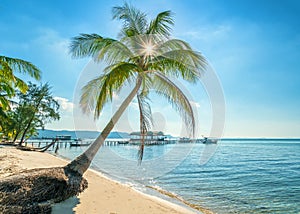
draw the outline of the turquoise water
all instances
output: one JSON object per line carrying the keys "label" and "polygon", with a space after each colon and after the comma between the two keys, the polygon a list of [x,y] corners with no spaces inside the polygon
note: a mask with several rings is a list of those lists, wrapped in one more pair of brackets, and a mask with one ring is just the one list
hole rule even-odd
{"label": "turquoise water", "polygon": [[[219,142],[218,146],[198,144],[174,144],[150,146],[146,147],[144,161],[139,166],[136,159],[138,146],[103,146],[93,161],[93,167],[105,173],[114,178],[126,183],[130,183],[137,188],[147,192],[146,186],[154,186],[174,193],[188,202],[206,207],[217,213],[300,213],[300,141],[295,140],[291,141],[286,140],[278,141],[263,140],[247,141],[232,141],[228,140]],[[69,158],[73,158],[82,152],[84,148],[60,148],[59,154]],[[204,152],[215,152],[206,164],[199,164],[200,158]]]}

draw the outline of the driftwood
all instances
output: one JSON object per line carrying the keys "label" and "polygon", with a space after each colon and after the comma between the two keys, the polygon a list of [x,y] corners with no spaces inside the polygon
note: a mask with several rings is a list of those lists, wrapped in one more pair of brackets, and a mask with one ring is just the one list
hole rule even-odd
{"label": "driftwood", "polygon": [[40,148],[32,147],[22,146],[18,146],[15,148],[25,151],[33,151],[40,152],[44,152],[46,151],[58,141],[56,138],[55,140],[53,140],[50,144]]}
{"label": "driftwood", "polygon": [[0,184],[0,213],[51,213],[51,205],[54,203],[60,202],[68,198],[78,194],[88,187],[88,182],[78,173],[63,167],[56,167],[54,168],[47,168],[27,170],[17,174],[1,179]]}
{"label": "driftwood", "polygon": [[59,140],[56,139],[54,140],[48,145],[39,149],[38,151],[40,152],[44,152],[50,148],[52,146]]}
{"label": "driftwood", "polygon": [[38,151],[38,148],[33,147],[21,146],[16,146],[17,149],[24,151]]}

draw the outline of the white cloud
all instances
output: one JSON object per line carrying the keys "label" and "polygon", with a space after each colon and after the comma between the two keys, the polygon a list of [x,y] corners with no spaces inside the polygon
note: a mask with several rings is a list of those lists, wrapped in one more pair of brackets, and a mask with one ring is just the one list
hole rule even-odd
{"label": "white cloud", "polygon": [[42,28],[38,31],[40,32],[40,36],[35,39],[34,40],[35,43],[41,44],[43,48],[47,48],[48,50],[52,52],[59,53],[64,56],[68,55],[68,48],[69,40],[68,38],[64,38],[59,35],[59,33],[52,29],[48,28]]}
{"label": "white cloud", "polygon": [[194,101],[190,101],[190,104],[193,106],[191,107],[200,108],[200,103]]}
{"label": "white cloud", "polygon": [[61,111],[66,112],[73,112],[74,107],[74,103],[70,102],[68,99],[61,97],[54,97],[54,98],[60,105],[60,107]]}

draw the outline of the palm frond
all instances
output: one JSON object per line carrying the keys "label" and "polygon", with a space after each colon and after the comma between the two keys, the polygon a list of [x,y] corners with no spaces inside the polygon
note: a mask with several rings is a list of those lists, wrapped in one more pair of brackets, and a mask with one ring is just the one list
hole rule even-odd
{"label": "palm frond", "polygon": [[126,81],[130,81],[130,79],[134,76],[134,72],[137,72],[139,68],[134,64],[123,62],[117,64],[106,67],[104,74],[94,79],[89,82],[83,87],[80,102],[81,107],[84,113],[88,113],[94,110],[94,115],[95,119],[99,117],[102,110],[104,106],[107,102],[112,100],[113,94],[114,92],[118,92]]}
{"label": "palm frond", "polygon": [[1,96],[0,94],[0,108],[4,111],[11,109],[10,108],[10,102],[5,96]]}
{"label": "palm frond", "polygon": [[179,113],[183,120],[187,128],[187,130],[190,130],[192,136],[194,136],[195,128],[195,122],[194,113],[191,105],[188,99],[181,89],[178,87],[169,79],[166,76],[159,72],[155,72],[153,78],[153,87],[155,91],[157,94],[162,96],[167,99],[174,109]]}
{"label": "palm frond", "polygon": [[143,97],[147,97],[151,89],[152,85],[152,79],[151,75],[146,74],[148,73],[140,72],[139,75],[141,76],[142,80],[141,88],[140,93]]}
{"label": "palm frond", "polygon": [[13,81],[11,82],[15,81],[15,76],[14,76],[12,68],[11,68],[7,62],[3,61],[0,60],[0,81]]}
{"label": "palm frond", "polygon": [[28,90],[28,86],[24,81],[17,77],[15,77],[16,81],[15,82],[15,86],[23,93],[24,93]]}
{"label": "palm frond", "polygon": [[97,54],[104,48],[112,43],[116,41],[116,40],[109,38],[104,38],[101,36],[97,34],[80,34],[80,35],[73,38],[72,38],[70,46],[70,52],[73,58],[87,57],[91,56],[93,57]]}
{"label": "palm frond", "polygon": [[81,34],[78,36],[73,38],[70,45],[70,53],[73,55],[71,56],[76,58],[81,57],[85,57],[89,56],[94,57],[95,61],[100,61],[105,60],[109,64],[114,64],[118,62],[125,61],[133,55],[129,48],[124,44],[120,41],[109,38],[104,38],[97,34]]}
{"label": "palm frond", "polygon": [[147,133],[151,128],[153,124],[151,108],[149,103],[147,100],[149,99],[142,93],[141,93],[137,95],[137,97],[140,115],[140,126],[141,142],[138,153],[138,158],[139,164],[141,163],[143,158],[145,141],[145,137],[147,134]]}
{"label": "palm frond", "polygon": [[204,57],[199,53],[192,50],[183,50],[177,49],[179,50],[174,50],[167,52],[163,53],[162,56],[185,64],[186,65],[190,67],[196,67],[194,68],[201,71],[205,70],[206,65],[206,61]]}
{"label": "palm frond", "polygon": [[113,19],[115,19],[123,21],[123,28],[120,35],[122,37],[128,37],[137,35],[145,33],[145,30],[147,25],[146,14],[128,4],[129,3],[125,3],[124,6],[113,7],[112,11],[113,17]]}
{"label": "palm frond", "polygon": [[168,51],[181,49],[182,50],[192,50],[191,46],[186,42],[182,40],[178,39],[166,39],[168,40],[164,40],[163,43],[160,44],[158,48],[160,49],[161,53],[168,52]]}
{"label": "palm frond", "polygon": [[126,61],[124,62],[129,61],[130,58],[134,57],[134,55],[131,51],[126,45],[119,41],[114,41],[101,49],[97,55],[95,57],[96,60],[99,61],[105,60],[108,64],[115,64],[119,62]]}
{"label": "palm frond", "polygon": [[158,71],[169,77],[176,77],[176,78],[180,77],[187,81],[194,83],[195,82],[199,80],[201,76],[201,72],[199,70],[192,66],[183,62],[184,61],[179,61],[172,59],[160,56],[161,57],[157,57],[151,61],[152,62],[148,64],[148,70],[151,71]]}
{"label": "palm frond", "polygon": [[158,50],[157,51],[161,56],[172,59],[196,68],[203,71],[206,67],[207,66],[207,62],[200,52],[194,51],[188,43],[184,41],[177,39],[171,39],[167,40],[158,46]]}
{"label": "palm frond", "polygon": [[156,45],[155,54],[151,59],[148,65],[148,70],[157,70],[163,73],[168,76],[177,77],[181,77],[185,80],[195,82],[200,78],[202,72],[206,69],[207,63],[204,57],[198,52],[192,50],[189,44],[181,40],[177,39],[170,39],[168,40],[161,40],[159,44]]}
{"label": "palm frond", "polygon": [[15,90],[13,86],[13,83],[11,82],[4,81],[0,81],[0,95],[4,96],[3,95],[10,97],[14,95],[15,94]]}
{"label": "palm frond", "polygon": [[170,11],[166,11],[159,13],[156,17],[156,18],[151,21],[147,30],[147,34],[159,34],[166,37],[170,36],[171,26],[175,25],[174,24],[174,21],[172,17],[172,12]]}
{"label": "palm frond", "polygon": [[11,103],[9,99],[10,98],[12,98],[15,94],[14,82],[9,81],[5,81],[5,77],[4,79],[0,80],[0,108],[2,108],[4,110],[9,110],[10,108]]}
{"label": "palm frond", "polygon": [[13,58],[2,56],[0,56],[0,61],[6,62],[11,68],[14,71],[18,71],[16,72],[27,74],[36,79],[36,80],[40,80],[41,76],[41,72],[36,66],[31,63],[21,59]]}
{"label": "palm frond", "polygon": [[8,117],[7,113],[4,111],[4,108],[3,110],[1,106],[0,109],[0,119],[1,117],[0,123],[3,122],[3,119],[7,119]]}

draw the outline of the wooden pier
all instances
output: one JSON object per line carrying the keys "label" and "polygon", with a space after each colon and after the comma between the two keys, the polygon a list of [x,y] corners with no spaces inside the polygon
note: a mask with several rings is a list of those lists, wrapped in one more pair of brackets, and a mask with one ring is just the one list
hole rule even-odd
{"label": "wooden pier", "polygon": [[[38,148],[45,146],[47,146],[53,142],[54,141],[46,140],[27,140],[24,144],[25,146],[29,146],[33,147]],[[60,148],[65,147],[65,148],[71,145],[72,142],[75,142],[73,141],[58,141],[52,146],[54,149],[55,145],[59,145]]]}
{"label": "wooden pier", "polygon": [[[73,139],[71,140],[58,140],[51,148],[55,149],[55,146],[59,146],[57,147],[60,148],[65,147],[63,148],[72,147],[86,147],[95,141],[93,139],[87,140],[79,140]],[[106,139],[104,143],[103,142],[103,146],[117,146],[136,145],[140,145],[141,141],[140,139]],[[191,143],[195,142],[198,143],[198,140],[188,140],[168,139],[148,139],[146,140],[145,141],[145,145],[162,145],[180,143]],[[25,146],[29,146],[37,148],[41,148],[42,147],[47,146],[55,140],[55,138],[51,139],[37,139],[29,140],[24,143]]]}

